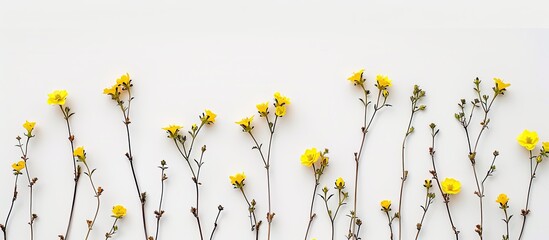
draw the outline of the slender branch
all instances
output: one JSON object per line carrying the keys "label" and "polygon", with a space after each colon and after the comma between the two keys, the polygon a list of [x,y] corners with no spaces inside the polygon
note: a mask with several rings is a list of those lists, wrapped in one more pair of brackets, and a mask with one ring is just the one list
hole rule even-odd
{"label": "slender branch", "polygon": [[248,206],[248,209],[251,227],[251,231],[255,231],[256,233],[256,238],[254,239],[258,240],[259,238],[259,228],[261,224],[261,221],[258,222],[256,217],[255,210],[256,209],[255,204],[255,200],[252,200],[252,202],[249,201],[245,193],[243,188],[241,187],[240,189],[243,196]]}
{"label": "slender branch", "polygon": [[137,194],[141,204],[141,213],[145,239],[146,240],[148,239],[145,210],[146,196],[146,192],[141,192],[139,184],[137,178],[133,161],[135,160],[132,153],[131,138],[129,124],[131,123],[130,118],[130,112],[131,102],[133,99],[131,92],[131,88],[129,87],[125,89],[128,91],[128,108],[124,107],[123,102],[119,100],[117,102],[122,112],[124,118],[123,122],[125,126],[128,146],[128,152],[125,154],[129,162],[133,178],[136,188]]}
{"label": "slender branch", "polygon": [[4,240],[7,240],[7,229],[10,217],[14,206],[14,204],[17,199],[18,194],[17,187],[18,179],[20,174],[18,171],[15,175],[14,188],[13,195],[9,210],[7,216],[3,225],[0,224],[0,228],[3,232],[4,238]]}
{"label": "slender branch", "polygon": [[70,143],[72,160],[74,171],[74,186],[71,207],[66,232],[63,239],[68,240],[69,235],[72,223],[73,216],[75,205],[78,186],[81,171],[80,166],[76,166],[76,160],[74,156],[74,136],[71,131],[70,123],[69,118],[75,113],[69,113],[70,111],[67,106],[64,110],[62,105],[58,105],[64,116],[66,122],[68,133],[68,138]]}
{"label": "slender branch", "polygon": [[94,171],[90,171],[90,169],[86,161],[83,161],[84,165],[86,168],[87,172],[85,173],[88,177],[92,188],[94,192],[97,203],[96,204],[96,210],[92,221],[88,221],[88,228],[85,239],[87,240],[92,229],[96,221],[100,207],[101,203],[100,200],[100,196],[102,192],[102,191],[101,187],[97,188],[96,188],[92,178],[92,173],[93,175]]}
{"label": "slender branch", "polygon": [[166,161],[162,160],[161,162],[161,166],[158,167],[161,169],[161,190],[159,204],[158,210],[154,212],[156,216],[157,222],[156,220],[156,225],[155,240],[159,240],[158,239],[160,224],[160,220],[164,214],[164,210],[162,210],[162,207],[164,195],[164,184],[167,179],[167,174],[166,176],[165,171],[168,167],[166,165]]}
{"label": "slender branch", "polygon": [[310,229],[313,221],[317,214],[313,213],[315,199],[317,190],[319,183],[320,178],[320,174],[317,174],[315,167],[313,163],[312,168],[315,179],[315,184],[313,190],[309,215],[309,220],[304,240],[307,240]]}
{"label": "slender branch", "polygon": [[519,235],[518,240],[522,239],[526,222],[527,215],[530,213],[529,205],[531,190],[533,181],[535,177],[535,174],[537,170],[539,163],[537,160],[535,166],[532,170],[532,166],[534,159],[532,155],[532,151],[530,151],[530,157],[531,167],[529,185],[527,193],[526,202],[525,208],[521,210],[521,214],[523,217],[520,234]]}
{"label": "slender branch", "polygon": [[442,189],[441,184],[438,177],[438,173],[436,169],[435,158],[435,138],[439,131],[438,128],[436,131],[436,126],[435,124],[431,124],[431,129],[432,143],[430,148],[429,149],[429,153],[431,157],[431,160],[433,169],[431,173],[437,184],[437,186],[440,192],[443,197],[450,223],[453,231],[455,235],[455,239],[458,240],[459,238],[459,233],[460,233],[455,226],[452,218],[449,206],[449,198],[448,194],[445,194]]}
{"label": "slender branch", "polygon": [[390,232],[390,240],[393,240],[393,234],[392,223],[394,218],[391,218],[388,211],[385,212],[388,220],[388,224]]}
{"label": "slender branch", "polygon": [[218,207],[218,212],[214,222],[214,227],[212,231],[210,236],[210,240],[212,240],[215,232],[218,226],[218,219],[220,215],[221,211],[223,211],[224,208],[220,205]]}
{"label": "slender branch", "polygon": [[30,239],[33,240],[34,238],[34,226],[33,228],[34,221],[37,217],[37,215],[33,213],[33,187],[36,183],[38,179],[36,178],[31,178],[28,161],[29,159],[27,154],[28,152],[28,148],[30,140],[33,136],[31,135],[25,134],[26,138],[27,137],[25,145],[25,147],[23,150],[23,144],[21,143],[21,139],[19,136],[16,138],[18,141],[18,145],[15,145],[20,149],[22,156],[23,161],[24,159],[25,165],[25,170],[27,178],[29,190],[29,221],[28,223],[30,227]]}
{"label": "slender branch", "polygon": [[119,218],[115,218],[115,219],[111,228],[105,235],[106,238],[104,239],[107,240],[109,238],[110,238],[116,233],[117,229],[117,228],[116,224]]}
{"label": "slender branch", "polygon": [[426,187],[426,192],[424,205],[420,207],[423,209],[423,213],[420,221],[417,225],[417,230],[415,238],[415,240],[418,240],[421,230],[423,227],[423,223],[427,213],[432,203],[433,203],[434,193],[431,194],[430,191],[430,187]]}

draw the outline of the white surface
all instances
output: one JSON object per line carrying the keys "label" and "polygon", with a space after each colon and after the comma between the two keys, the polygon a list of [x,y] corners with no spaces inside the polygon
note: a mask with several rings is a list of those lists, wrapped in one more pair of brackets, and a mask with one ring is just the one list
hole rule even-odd
{"label": "white surface", "polygon": [[[276,215],[272,239],[301,239],[305,231],[313,178],[309,170],[299,164],[299,157],[305,149],[313,146],[330,149],[331,163],[321,183],[331,185],[336,176],[344,177],[352,189],[353,167],[352,153],[357,150],[360,138],[361,104],[356,100],[361,94],[345,79],[354,71],[365,67],[370,88],[376,73],[388,74],[393,81],[389,102],[395,106],[380,113],[368,138],[362,167],[359,215],[365,220],[364,236],[369,239],[388,238],[386,220],[379,210],[379,200],[392,199],[396,209],[400,171],[399,149],[407,121],[410,95],[413,84],[419,84],[428,92],[425,100],[428,110],[419,114],[414,122],[416,131],[408,141],[408,178],[404,211],[404,239],[412,239],[421,211],[419,205],[423,200],[422,180],[429,177],[428,124],[436,121],[441,129],[438,145],[439,174],[461,179],[463,192],[452,200],[452,210],[463,239],[475,239],[474,226],[477,222],[477,205],[463,131],[453,117],[458,99],[474,97],[472,79],[482,78],[486,92],[492,85],[492,77],[500,77],[513,84],[493,108],[491,127],[482,138],[479,168],[483,173],[493,149],[500,149],[496,175],[488,180],[485,204],[485,239],[498,239],[503,232],[502,214],[494,200],[501,191],[510,195],[512,239],[518,235],[528,179],[527,153],[514,139],[525,128],[537,130],[542,140],[549,140],[545,109],[548,101],[545,95],[549,89],[547,65],[549,32],[542,30],[469,29],[480,27],[527,27],[548,26],[540,5],[520,6],[503,3],[482,5],[437,6],[427,2],[394,4],[386,3],[333,5],[324,3],[285,3],[225,2],[214,5],[203,3],[171,3],[157,4],[110,2],[78,3],[67,1],[56,3],[2,2],[0,9],[0,82],[3,90],[0,100],[4,105],[0,128],[1,163],[0,168],[0,217],[4,218],[11,194],[12,178],[10,164],[19,157],[14,138],[24,132],[20,126],[26,119],[38,121],[30,150],[32,174],[40,179],[36,187],[37,239],[53,239],[65,229],[72,189],[72,170],[64,122],[58,108],[46,105],[46,94],[61,87],[69,91],[68,105],[77,113],[72,119],[77,146],[85,145],[91,167],[98,168],[95,181],[106,189],[99,218],[92,237],[100,240],[111,224],[110,206],[123,203],[130,210],[115,239],[140,239],[142,235],[139,207],[127,162],[123,155],[126,149],[122,119],[112,100],[100,93],[123,73],[130,72],[135,84],[135,97],[131,127],[138,175],[142,188],[149,194],[148,213],[149,232],[153,231],[154,212],[159,192],[159,160],[166,159],[169,165],[164,216],[160,239],[197,238],[194,219],[189,212],[194,193],[188,170],[161,128],[170,123],[183,124],[187,130],[206,107],[218,113],[218,122],[204,131],[199,143],[208,145],[203,172],[201,215],[207,233],[211,228],[218,203],[224,206],[216,239],[251,238],[245,205],[240,194],[231,187],[227,176],[244,170],[248,176],[246,188],[259,205],[258,214],[263,217],[266,210],[264,170],[250,140],[233,121],[255,113],[255,104],[272,99],[272,92],[280,91],[292,99],[287,116],[280,121],[274,143],[273,164],[273,205]],[[549,195],[543,189],[549,179],[549,169],[543,162],[534,185],[531,210],[524,239],[539,239],[547,234],[544,214],[549,210],[545,201]],[[452,235],[441,199],[438,195],[422,230],[422,239],[451,239]],[[85,234],[85,219],[92,215],[94,199],[86,179],[82,177],[72,237],[77,239]],[[26,210],[28,191],[21,181],[19,199],[10,223],[11,239],[25,239],[28,232]],[[327,240],[329,222],[318,200],[311,236]],[[347,205],[337,220],[337,236],[342,240],[348,221],[344,215],[351,209]],[[257,125],[257,135],[265,142],[267,135],[264,126]]]}

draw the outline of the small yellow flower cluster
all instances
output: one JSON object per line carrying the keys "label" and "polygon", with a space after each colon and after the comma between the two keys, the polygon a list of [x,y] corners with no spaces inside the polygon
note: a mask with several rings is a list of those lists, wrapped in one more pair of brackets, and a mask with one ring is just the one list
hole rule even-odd
{"label": "small yellow flower cluster", "polygon": [[86,161],[86,154],[83,146],[78,146],[80,147],[77,147],[74,151],[73,155],[78,158],[79,161],[84,162]]}
{"label": "small yellow flower cluster", "polygon": [[243,171],[242,173],[237,173],[234,175],[229,177],[231,183],[234,187],[235,188],[241,188],[245,185],[244,182],[245,178],[246,180],[246,176]]}
{"label": "small yellow flower cluster", "polygon": [[[208,125],[215,123],[217,115],[215,113],[208,109],[207,109],[199,116],[201,123],[200,127],[207,124]],[[162,128],[164,131],[165,129],[168,134],[168,138],[170,138],[177,139],[180,135],[180,130],[184,127],[179,125],[173,124],[171,124],[166,127]],[[193,132],[191,132],[195,135],[199,128],[196,124],[193,124],[191,128]]]}
{"label": "small yellow flower cluster", "polygon": [[511,84],[503,82],[502,80],[498,78],[494,78],[495,83],[495,87],[493,89],[496,95],[501,94],[503,95],[506,90],[506,88],[510,86]]}
{"label": "small yellow flower cluster", "polygon": [[127,210],[123,205],[114,205],[112,209],[112,217],[117,218],[115,219],[120,219],[126,216]]}
{"label": "small yellow flower cluster", "polygon": [[[376,82],[375,86],[378,88],[381,93],[383,97],[387,98],[389,94],[388,87],[392,86],[392,80],[386,75],[381,75],[381,74],[376,76]],[[365,84],[365,79],[363,75],[364,71],[364,69],[360,69],[359,71],[353,73],[348,79],[350,81],[356,86],[360,86],[365,89],[364,82]]]}
{"label": "small yellow flower cluster", "polygon": [[502,193],[500,194],[499,194],[496,200],[496,202],[500,204],[500,208],[505,209],[509,208],[508,207],[508,203],[509,199],[507,195],[503,193]]}
{"label": "small yellow flower cluster", "polygon": [[61,106],[65,104],[68,93],[66,90],[54,90],[54,91],[48,94],[48,96],[47,103],[50,105],[61,105]]}
{"label": "small yellow flower cluster", "polygon": [[200,118],[203,124],[213,124],[215,122],[216,118],[217,115],[210,110],[208,109],[207,108],[203,114],[202,114]]}
{"label": "small yellow flower cluster", "polygon": [[21,174],[21,170],[25,168],[26,165],[25,161],[21,160],[20,161],[13,163],[12,166],[15,175]]}
{"label": "small yellow flower cluster", "polygon": [[275,115],[279,117],[281,117],[285,116],[286,112],[286,106],[290,104],[290,99],[287,97],[282,95],[278,92],[277,91],[274,95],[275,101]]}
{"label": "small yellow flower cluster", "polygon": [[336,179],[335,184],[336,189],[341,190],[345,188],[345,182],[343,178],[340,177]]}
{"label": "small yellow flower cluster", "polygon": [[387,212],[391,211],[391,201],[389,200],[382,200],[380,203],[380,204],[382,208],[381,210],[385,212]]}
{"label": "small yellow flower cluster", "polygon": [[254,118],[253,114],[251,117],[247,117],[235,123],[242,127],[244,132],[252,132],[250,131],[254,128],[251,124]]}
{"label": "small yellow flower cluster", "polygon": [[322,152],[318,151],[315,147],[308,149],[304,150],[306,151],[300,156],[301,164],[307,167],[313,167],[315,163],[320,161],[320,166],[316,169],[322,169],[328,165],[329,159],[326,155],[329,151],[326,149]]}
{"label": "small yellow flower cluster", "polygon": [[458,180],[451,178],[446,178],[442,181],[441,185],[442,191],[446,194],[453,195],[458,194],[461,190],[461,184]]}
{"label": "small yellow flower cluster", "polygon": [[348,80],[352,82],[354,85],[358,85],[362,86],[364,84],[365,80],[363,77],[363,75],[364,69],[360,69],[359,71],[355,72],[349,77],[348,76]]}
{"label": "small yellow flower cluster", "polygon": [[537,132],[534,131],[524,130],[517,138],[518,143],[522,146],[528,150],[533,150],[536,146],[539,140],[539,138]]}
{"label": "small yellow flower cluster", "polygon": [[177,137],[180,130],[181,128],[182,130],[182,126],[176,125],[169,125],[169,126],[162,128],[162,129],[167,131],[169,135],[168,137],[171,138],[175,138]]}
{"label": "small yellow flower cluster", "polygon": [[27,134],[25,134],[29,137],[33,136],[32,135],[32,131],[34,130],[36,122],[30,122],[27,120],[23,125],[23,127],[27,130]]}
{"label": "small yellow flower cluster", "polygon": [[[280,94],[278,91],[274,95],[274,99],[275,115],[278,117],[282,117],[286,115],[287,110],[287,106],[291,103],[289,98]],[[253,114],[252,116],[244,118],[239,121],[235,122],[237,124],[241,126],[244,132],[251,132],[254,128],[251,124],[254,118]],[[264,117],[268,119],[269,111],[269,102],[264,102],[256,105],[257,110],[260,116],[260,117]]]}
{"label": "small yellow flower cluster", "polygon": [[112,86],[103,90],[103,93],[111,96],[113,100],[119,101],[120,96],[121,92],[126,90],[130,90],[132,86],[131,79],[128,73],[126,73],[116,80],[116,83]]}

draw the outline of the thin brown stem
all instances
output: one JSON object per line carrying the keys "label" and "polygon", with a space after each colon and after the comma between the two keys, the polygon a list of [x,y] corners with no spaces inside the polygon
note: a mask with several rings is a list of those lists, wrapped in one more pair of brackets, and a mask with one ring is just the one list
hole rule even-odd
{"label": "thin brown stem", "polygon": [[435,158],[435,142],[436,134],[437,136],[439,130],[435,130],[435,128],[434,124],[431,124],[431,129],[432,143],[428,153],[430,153],[433,170],[431,172],[436,182],[441,195],[443,197],[449,220],[453,231],[455,235],[455,239],[458,240],[459,238],[459,232],[455,226],[451,215],[449,204],[449,195],[444,193],[442,189],[441,184],[438,177],[438,173],[436,169]]}
{"label": "thin brown stem", "polygon": [[17,137],[18,143],[17,147],[20,149],[22,156],[21,158],[24,160],[25,164],[25,170],[28,183],[29,191],[29,221],[28,223],[30,227],[30,239],[33,240],[34,238],[34,228],[33,226],[36,216],[33,212],[33,187],[37,180],[38,179],[31,179],[31,178],[28,161],[29,159],[27,154],[28,152],[28,148],[30,140],[30,139],[34,136],[25,134],[26,138],[27,137],[24,150],[19,137]]}
{"label": "thin brown stem", "polygon": [[312,197],[311,202],[309,215],[309,219],[307,229],[306,231],[304,240],[307,240],[310,229],[313,221],[316,215],[317,214],[313,213],[315,199],[318,186],[319,185],[320,175],[316,173],[316,170],[314,165],[312,165],[312,168],[315,179],[315,185],[314,185]]}
{"label": "thin brown stem", "polygon": [[87,240],[92,229],[96,221],[100,207],[101,203],[100,200],[101,190],[95,187],[95,185],[92,178],[93,171],[91,171],[88,165],[84,160],[84,167],[85,165],[87,171],[86,175],[88,176],[91,186],[94,192],[97,203],[96,204],[96,210],[92,221],[88,223],[88,228],[85,239]]}
{"label": "thin brown stem", "polygon": [[124,107],[123,102],[119,100],[117,102],[120,108],[123,115],[124,120],[123,122],[125,126],[126,131],[126,135],[128,147],[128,151],[126,154],[126,156],[130,165],[131,170],[139,201],[141,205],[141,213],[142,221],[144,232],[145,240],[149,239],[148,238],[148,234],[147,229],[145,208],[146,198],[146,193],[141,191],[136,174],[134,164],[134,158],[132,152],[131,137],[129,125],[131,123],[130,118],[130,112],[131,102],[133,99],[129,86],[126,90],[128,91],[128,108]]}
{"label": "thin brown stem", "polygon": [[390,232],[390,240],[393,240],[393,234],[392,223],[393,219],[391,219],[391,218],[388,211],[385,212],[388,220],[388,224]]}
{"label": "thin brown stem", "polygon": [[76,160],[74,156],[74,135],[72,135],[69,118],[75,113],[69,113],[69,109],[67,108],[63,109],[63,105],[59,105],[60,109],[62,112],[64,116],[64,118],[66,122],[68,133],[68,137],[70,144],[72,160],[74,172],[74,186],[71,207],[66,232],[63,239],[68,240],[69,235],[72,223],[73,216],[75,205],[78,186],[81,171],[79,166],[76,165]]}
{"label": "thin brown stem", "polygon": [[431,189],[427,188],[426,193],[424,206],[422,206],[423,212],[420,222],[417,225],[417,230],[415,238],[415,240],[418,240],[421,230],[423,227],[423,223],[427,213],[431,205],[433,200],[432,199],[430,196],[430,190]]}
{"label": "thin brown stem", "polygon": [[107,240],[109,238],[111,238],[114,233],[115,233],[117,229],[116,224],[119,218],[115,218],[115,219],[112,226],[109,231],[109,232],[105,234],[106,238],[104,239]]}
{"label": "thin brown stem", "polygon": [[9,210],[3,226],[1,226],[1,230],[3,231],[4,239],[5,240],[7,240],[7,229],[9,221],[14,205],[14,204],[17,199],[18,194],[17,190],[17,186],[18,180],[20,173],[16,173],[15,178],[14,184],[14,188],[13,195]]}
{"label": "thin brown stem", "polygon": [[156,229],[155,236],[154,240],[158,240],[159,231],[160,227],[160,220],[164,213],[164,210],[162,210],[162,207],[164,195],[164,182],[166,181],[167,177],[165,173],[165,171],[167,168],[164,160],[163,160],[160,167],[161,169],[161,188],[159,204],[158,209],[159,210],[155,211],[157,221],[156,222]]}
{"label": "thin brown stem", "polygon": [[[525,208],[521,210],[521,214],[523,217],[520,234],[519,235],[518,240],[522,239],[525,227],[527,216],[530,212],[529,205],[531,190],[533,181],[535,177],[535,174],[537,170],[539,163],[534,158],[532,155],[532,151],[530,149],[530,157],[531,167],[529,184],[527,193],[526,202]],[[532,168],[533,162],[534,161],[536,161],[536,163],[534,168]]]}
{"label": "thin brown stem", "polygon": [[253,205],[248,199],[245,193],[243,188],[241,186],[240,190],[248,206],[248,210],[250,219],[251,226],[251,230],[256,232],[256,240],[260,239],[259,238],[259,229],[261,222],[261,221],[258,222],[256,217],[255,210],[255,204]]}

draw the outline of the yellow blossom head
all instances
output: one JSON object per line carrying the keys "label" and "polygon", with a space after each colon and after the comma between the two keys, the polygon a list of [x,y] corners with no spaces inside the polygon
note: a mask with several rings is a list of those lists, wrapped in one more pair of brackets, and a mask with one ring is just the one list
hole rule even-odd
{"label": "yellow blossom head", "polygon": [[542,142],[542,151],[545,153],[549,153],[549,142]]}
{"label": "yellow blossom head", "polygon": [[119,219],[124,217],[125,215],[126,217],[127,210],[124,206],[120,205],[114,205],[112,211],[112,217]]}
{"label": "yellow blossom head", "polygon": [[304,153],[301,156],[301,164],[305,166],[310,167],[316,162],[320,159],[320,152],[315,148],[309,148],[311,149],[306,149]]}
{"label": "yellow blossom head", "polygon": [[265,103],[260,103],[256,105],[257,110],[260,115],[260,117],[264,117],[268,115],[268,106],[269,102],[263,102]]}
{"label": "yellow blossom head", "polygon": [[392,82],[391,79],[387,78],[389,77],[385,75],[377,75],[376,78],[377,83],[376,86],[381,90],[386,90],[387,87],[392,86]]}
{"label": "yellow blossom head", "polygon": [[343,178],[340,177],[336,179],[335,183],[336,189],[341,190],[345,188],[345,182]]}
{"label": "yellow blossom head", "polygon": [[12,164],[12,169],[13,167],[14,174],[21,174],[21,170],[25,168],[26,164],[25,165],[25,161],[21,160],[17,162]]}
{"label": "yellow blossom head", "polygon": [[507,207],[507,202],[508,204],[509,199],[507,195],[503,193],[499,194],[496,200],[497,204],[498,202],[502,208]]}
{"label": "yellow blossom head", "polygon": [[381,210],[385,212],[387,212],[391,210],[391,201],[389,200],[382,200],[380,203],[380,204],[382,208]]}
{"label": "yellow blossom head", "polygon": [[217,115],[213,112],[212,111],[207,109],[202,115],[200,118],[203,123],[206,124],[213,124],[215,122],[216,118]]}
{"label": "yellow blossom head", "polygon": [[363,85],[365,81],[363,78],[363,75],[364,69],[360,69],[359,71],[355,72],[349,77],[347,79],[353,83],[355,85]]}
{"label": "yellow blossom head", "polygon": [[73,155],[79,159],[77,160],[83,161],[81,162],[85,162],[86,158],[86,154],[83,146],[78,146],[80,147],[77,147],[74,151]]}
{"label": "yellow blossom head", "polygon": [[286,113],[286,106],[284,105],[280,106],[276,106],[275,109],[275,115],[279,117],[283,117]]}
{"label": "yellow blossom head", "polygon": [[54,90],[54,91],[48,94],[48,96],[47,103],[50,105],[64,105],[67,97],[68,96],[68,92],[65,90]]}
{"label": "yellow blossom head", "polygon": [[461,184],[458,180],[451,178],[446,178],[442,181],[441,185],[442,191],[446,194],[455,195],[453,194],[458,194],[461,190]]}
{"label": "yellow blossom head", "polygon": [[253,120],[254,116],[253,115],[250,117],[244,118],[241,120],[235,123],[241,126],[242,127],[244,132],[251,132],[252,128],[253,130],[253,126],[251,126],[251,124]]}
{"label": "yellow blossom head", "polygon": [[495,84],[494,90],[496,93],[497,94],[503,94],[507,87],[509,87],[511,84],[503,82],[500,78],[494,78]]}
{"label": "yellow blossom head", "polygon": [[244,182],[245,178],[246,180],[246,176],[243,172],[241,173],[236,173],[235,175],[231,176],[229,176],[230,181],[232,185],[236,188],[241,188],[245,185]]}
{"label": "yellow blossom head", "polygon": [[423,186],[428,189],[430,189],[432,186],[432,181],[431,179],[427,179],[423,182],[425,182]]}
{"label": "yellow blossom head", "polygon": [[120,92],[119,93],[120,87],[118,83],[108,88],[106,88],[103,90],[103,94],[109,95],[111,96],[113,100],[117,100],[119,98]]}
{"label": "yellow blossom head", "polygon": [[116,80],[118,86],[122,87],[122,90],[126,90],[130,89],[133,85],[131,84],[131,80],[129,74],[127,73],[123,75]]}
{"label": "yellow blossom head", "polygon": [[277,91],[274,95],[275,101],[275,106],[282,106],[289,105],[290,103],[290,99],[287,97],[282,95],[278,92]]}
{"label": "yellow blossom head", "polygon": [[532,150],[535,148],[539,140],[539,138],[537,132],[534,131],[524,130],[517,138],[518,143],[522,146],[531,151]]}
{"label": "yellow blossom head", "polygon": [[168,137],[171,138],[177,138],[179,131],[182,127],[183,126],[175,125],[170,125],[161,129],[166,130],[169,135]]}
{"label": "yellow blossom head", "polygon": [[26,121],[22,126],[27,130],[27,134],[26,135],[30,137],[31,135],[32,137],[32,132],[35,126],[36,122],[32,122]]}

